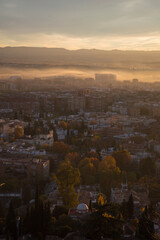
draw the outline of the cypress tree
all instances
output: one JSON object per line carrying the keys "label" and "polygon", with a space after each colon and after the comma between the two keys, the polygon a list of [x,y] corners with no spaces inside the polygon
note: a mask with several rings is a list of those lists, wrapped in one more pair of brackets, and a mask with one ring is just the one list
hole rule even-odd
{"label": "cypress tree", "polygon": [[134,207],[133,198],[132,194],[131,194],[128,201],[128,215],[129,219],[133,218],[134,211]]}
{"label": "cypress tree", "polygon": [[9,236],[13,238],[15,240],[17,239],[17,223],[16,216],[13,205],[12,200],[10,203],[8,212],[6,220],[6,230],[7,236]]}
{"label": "cypress tree", "polygon": [[146,205],[144,212],[139,220],[139,236],[141,239],[154,240],[156,239],[155,235],[154,224],[150,218],[150,217],[147,206]]}
{"label": "cypress tree", "polygon": [[128,214],[127,203],[125,200],[125,198],[122,203],[121,208],[122,214],[124,219],[127,219],[128,218]]}
{"label": "cypress tree", "polygon": [[89,207],[89,211],[92,212],[92,202],[90,197]]}

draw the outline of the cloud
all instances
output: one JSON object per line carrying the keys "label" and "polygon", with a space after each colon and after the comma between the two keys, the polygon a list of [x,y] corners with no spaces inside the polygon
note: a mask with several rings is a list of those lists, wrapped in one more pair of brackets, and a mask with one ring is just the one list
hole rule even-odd
{"label": "cloud", "polygon": [[133,50],[160,50],[160,34],[158,33],[154,33],[150,35],[146,36],[127,36],[119,35],[121,36],[93,37],[73,37],[65,35],[59,34],[48,34],[38,33],[26,35],[21,35],[17,37],[17,35],[11,37],[13,38],[10,38],[1,32],[0,35],[1,35],[0,42],[0,46],[22,46],[45,47],[52,47],[65,48],[73,50],[81,48],[86,48],[91,49],[93,48],[110,50],[109,49]]}
{"label": "cloud", "polygon": [[160,17],[159,13],[160,7],[160,1],[154,0],[73,0],[6,0],[0,0],[0,34],[1,41],[15,42],[15,44],[28,42],[28,43],[36,41],[38,36],[42,36],[52,42],[52,39],[62,38],[66,37],[66,41],[72,42],[73,41],[75,45],[82,40],[82,46],[86,46],[90,41],[98,43],[98,41],[103,42],[103,39],[118,37],[116,38],[129,37],[145,37],[148,35],[152,35],[159,34],[160,30]]}

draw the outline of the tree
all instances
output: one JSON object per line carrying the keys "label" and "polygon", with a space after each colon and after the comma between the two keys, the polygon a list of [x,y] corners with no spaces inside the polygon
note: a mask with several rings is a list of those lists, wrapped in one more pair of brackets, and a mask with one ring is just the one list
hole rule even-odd
{"label": "tree", "polygon": [[78,164],[79,169],[83,168],[83,167],[91,162],[90,160],[91,159],[86,157],[80,160],[82,161],[79,162],[79,166]]}
{"label": "tree", "polygon": [[54,141],[58,141],[58,137],[57,134],[56,129],[57,128],[53,127],[53,131]]}
{"label": "tree", "polygon": [[72,228],[70,226],[66,225],[64,226],[59,226],[57,229],[57,235],[62,238],[64,239],[65,236],[72,231]]}
{"label": "tree", "polygon": [[[100,207],[102,208],[98,208],[96,212],[90,214],[86,219],[83,226],[83,233],[85,236],[86,237],[90,239],[99,240],[103,238],[110,239],[122,239],[123,229],[122,230],[123,224],[123,222],[115,216],[110,214],[109,212],[109,208],[111,208],[117,211],[115,207],[115,206],[104,205]],[[117,214],[116,214],[117,216],[119,215]]]}
{"label": "tree", "polygon": [[79,167],[82,179],[84,184],[94,184],[95,182],[96,171],[96,167],[94,165],[91,161],[94,159],[92,158],[85,158],[81,160],[79,164]]}
{"label": "tree", "polygon": [[6,230],[7,236],[14,237],[12,238],[16,240],[17,238],[17,223],[16,216],[15,214],[13,205],[12,200],[10,203],[8,212],[6,220]]}
{"label": "tree", "polygon": [[145,176],[146,175],[150,177],[154,176],[156,172],[156,163],[154,159],[150,158],[143,158],[145,159],[141,159],[140,164],[140,170],[141,176]]}
{"label": "tree", "polygon": [[90,157],[90,160],[92,164],[93,164],[96,169],[97,170],[98,170],[99,164],[99,159],[95,157]]}
{"label": "tree", "polygon": [[137,176],[135,172],[133,171],[127,173],[127,178],[128,182],[135,183],[137,180]]}
{"label": "tree", "polygon": [[92,212],[92,201],[90,197],[89,206],[89,211]]}
{"label": "tree", "polygon": [[99,156],[96,151],[89,151],[91,152],[87,152],[85,156],[89,158],[97,158],[98,160]]}
{"label": "tree", "polygon": [[103,206],[104,205],[106,200],[104,195],[103,194],[99,194],[98,199],[98,204],[99,206]]}
{"label": "tree", "polygon": [[111,156],[105,156],[103,160],[100,162],[99,166],[99,170],[102,171],[106,171],[116,168],[116,160]]}
{"label": "tree", "polygon": [[0,200],[0,219],[4,218],[5,214],[4,213],[4,208]]}
{"label": "tree", "polygon": [[24,134],[27,135],[31,135],[32,131],[30,124],[30,122],[24,129]]}
{"label": "tree", "polygon": [[119,186],[120,182],[122,182],[124,179],[124,174],[125,176],[124,172],[120,171],[121,170],[117,167],[114,167],[116,168],[105,170],[99,170],[98,175],[98,181],[100,185],[101,189],[102,192],[108,197],[110,197],[110,192],[112,187],[114,187]]}
{"label": "tree", "polygon": [[61,215],[65,215],[63,214],[68,215],[68,209],[64,206],[60,206],[56,205],[53,211],[53,218],[54,216],[57,220]]}
{"label": "tree", "polygon": [[60,165],[57,171],[56,176],[59,191],[61,196],[63,200],[64,205],[68,208],[77,206],[78,202],[78,196],[76,192],[75,191],[74,187],[78,182],[79,184],[80,177],[80,173],[78,169],[77,168],[73,168],[70,162],[68,161],[63,161]]}
{"label": "tree", "polygon": [[29,229],[32,234],[36,234],[42,231],[43,229],[43,219],[44,221],[43,216],[44,215],[43,208],[43,202],[40,200],[39,195],[39,189],[37,184],[36,188],[35,199],[35,206],[31,208],[30,217],[30,222],[33,224],[30,224],[30,229]]}
{"label": "tree", "polygon": [[23,193],[22,191],[23,195],[23,200],[24,204],[28,204],[31,199],[32,199],[31,194],[31,185],[30,187],[29,183],[25,182],[23,185]]}
{"label": "tree", "polygon": [[66,140],[67,144],[71,144],[72,135],[72,131],[70,134],[70,130],[68,126],[67,127],[67,133]]}
{"label": "tree", "polygon": [[128,219],[128,208],[127,203],[124,198],[123,201],[121,205],[121,212],[123,216],[124,219]]}
{"label": "tree", "polygon": [[5,215],[4,208],[1,203],[1,200],[0,202],[0,235],[4,233],[5,225]]}
{"label": "tree", "polygon": [[81,160],[79,163],[79,168],[81,168],[89,164],[89,163],[93,164],[93,165],[97,170],[98,168],[99,162],[98,158],[92,157],[86,157],[82,159]]}
{"label": "tree", "polygon": [[64,121],[60,121],[59,126],[63,128],[64,130],[67,129],[67,123]]}
{"label": "tree", "polygon": [[103,160],[99,163],[98,174],[98,182],[99,182],[101,187],[101,191],[106,194],[107,198],[108,197],[110,196],[110,192],[112,187],[117,187],[115,186],[119,185],[120,181],[122,181],[124,177],[124,172],[123,172],[116,166],[116,162],[114,158],[111,156],[105,156]]}
{"label": "tree", "polygon": [[158,239],[155,236],[154,224],[150,218],[150,216],[148,212],[148,208],[146,206],[145,209],[141,216],[139,220],[138,228],[138,232],[140,239],[154,240]]}
{"label": "tree", "polygon": [[56,223],[57,226],[64,226],[68,225],[69,226],[73,229],[75,225],[75,224],[74,220],[69,216],[64,214],[62,215],[58,218],[58,219]]}
{"label": "tree", "polygon": [[94,163],[89,162],[91,163],[86,164],[85,166],[80,169],[81,174],[83,181],[84,184],[90,185],[95,184],[96,169],[93,164]]}
{"label": "tree", "polygon": [[65,158],[66,161],[70,161],[73,167],[77,167],[79,163],[80,159],[80,157],[78,153],[76,152],[70,152],[72,153],[68,153]]}
{"label": "tree", "polygon": [[150,217],[151,220],[154,220],[157,216],[155,205],[152,204],[154,203],[150,203],[150,205],[148,207],[148,213]]}
{"label": "tree", "polygon": [[124,149],[125,150],[116,151],[113,153],[113,157],[115,158],[117,166],[122,170],[127,171],[128,171],[131,160],[131,157],[128,151]]}
{"label": "tree", "polygon": [[56,141],[55,143],[54,141],[53,147],[53,151],[56,153],[66,154],[71,150],[71,146],[62,142],[60,142]]}
{"label": "tree", "polygon": [[23,136],[24,132],[23,128],[19,126],[18,125],[15,129],[15,138],[21,138]]}
{"label": "tree", "polygon": [[45,203],[43,207],[43,227],[42,231],[43,235],[43,239],[45,239],[45,236],[48,235],[46,234],[50,232],[51,224],[51,218],[50,205],[49,203]]}
{"label": "tree", "polygon": [[25,233],[29,233],[34,235],[39,239],[45,239],[46,234],[49,234],[51,229],[52,220],[51,216],[50,207],[49,203],[44,203],[41,199],[40,201],[38,185],[36,188],[35,201],[35,205],[30,208],[32,209],[27,208],[27,212],[24,221],[24,231]]}
{"label": "tree", "polygon": [[128,202],[127,206],[128,204],[128,215],[129,219],[132,219],[133,218],[134,210],[134,206],[132,193],[129,198]]}
{"label": "tree", "polygon": [[91,146],[94,147],[99,148],[101,144],[101,137],[97,135],[96,134],[93,138],[92,136],[91,142]]}
{"label": "tree", "polygon": [[[51,148],[49,144],[45,143],[43,147],[45,150],[49,152],[50,150],[51,152]],[[40,147],[41,147],[41,146],[40,145]]]}

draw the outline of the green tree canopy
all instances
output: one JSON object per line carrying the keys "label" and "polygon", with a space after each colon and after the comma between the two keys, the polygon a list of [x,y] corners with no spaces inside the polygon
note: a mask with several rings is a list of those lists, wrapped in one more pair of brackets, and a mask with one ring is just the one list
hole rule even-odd
{"label": "green tree canopy", "polygon": [[54,216],[57,220],[61,215],[65,215],[63,214],[68,215],[68,209],[64,206],[60,206],[56,205],[53,211],[53,218]]}
{"label": "green tree canopy", "polygon": [[115,158],[117,166],[122,170],[127,171],[128,171],[131,160],[131,157],[128,151],[124,149],[125,150],[116,151],[113,153],[113,157]]}
{"label": "green tree canopy", "polygon": [[79,167],[82,179],[84,184],[93,184],[95,183],[96,169],[98,166],[98,159],[96,158],[89,158],[85,157],[87,158],[82,159],[79,164]]}
{"label": "green tree canopy", "polygon": [[151,177],[153,177],[155,175],[156,171],[156,163],[154,159],[150,158],[145,158],[141,160],[140,163],[140,170],[141,176],[146,176],[144,175]]}
{"label": "green tree canopy", "polygon": [[[97,211],[89,215],[86,219],[84,223],[83,230],[84,235],[88,238],[90,239],[99,240],[103,238],[108,239],[123,239],[123,231],[122,226],[123,228],[123,223],[119,218],[119,211],[117,211],[117,207],[113,205],[105,204],[103,205],[101,205],[101,207],[97,209]],[[111,214],[110,211],[112,212],[116,212],[115,216]]]}
{"label": "green tree canopy", "polygon": [[60,165],[57,171],[56,175],[58,186],[59,191],[61,196],[63,200],[64,205],[68,208],[77,206],[78,202],[78,198],[77,193],[76,193],[74,188],[77,183],[79,183],[80,179],[80,173],[78,169],[77,168],[73,168],[70,162],[68,161],[63,161]]}

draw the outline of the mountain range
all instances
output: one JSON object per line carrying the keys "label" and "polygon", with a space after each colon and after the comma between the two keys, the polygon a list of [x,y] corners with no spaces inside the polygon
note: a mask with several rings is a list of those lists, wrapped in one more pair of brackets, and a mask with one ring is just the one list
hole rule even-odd
{"label": "mountain range", "polygon": [[5,47],[0,49],[0,65],[3,66],[20,67],[24,67],[41,68],[46,67],[50,68],[55,67],[91,68],[98,68],[103,69],[107,68],[112,69],[141,70],[159,70],[160,66],[160,51],[129,51],[113,50],[109,51],[105,50],[90,49],[70,50],[65,49],[61,48],[47,48],[25,47]]}

